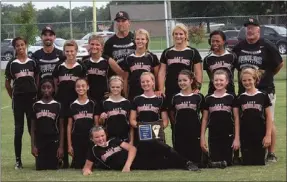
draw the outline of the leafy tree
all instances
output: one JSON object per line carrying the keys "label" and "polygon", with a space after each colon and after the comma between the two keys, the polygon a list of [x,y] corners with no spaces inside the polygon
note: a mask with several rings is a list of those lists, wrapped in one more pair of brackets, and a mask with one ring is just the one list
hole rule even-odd
{"label": "leafy tree", "polygon": [[36,39],[35,39],[38,33],[38,29],[36,25],[36,11],[34,7],[31,2],[27,2],[29,3],[26,3],[21,6],[21,10],[15,18],[15,23],[19,24],[23,24],[20,27],[19,32],[20,30],[20,35],[24,37],[27,40],[28,44],[32,44],[35,43]]}

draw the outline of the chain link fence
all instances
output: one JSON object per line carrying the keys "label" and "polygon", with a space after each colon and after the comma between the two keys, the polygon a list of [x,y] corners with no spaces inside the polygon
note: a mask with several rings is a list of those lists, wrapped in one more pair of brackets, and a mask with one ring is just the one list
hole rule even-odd
{"label": "chain link fence", "polygon": [[[208,49],[207,37],[210,32],[214,30],[239,30],[248,17],[253,17],[257,18],[262,25],[269,24],[273,24],[287,27],[287,14],[280,14],[278,15],[259,15],[237,16],[230,16],[208,17],[194,17],[178,18],[167,20],[163,19],[153,20],[132,20],[131,26],[131,30],[133,31],[140,28],[144,28],[149,31],[151,37],[151,41],[150,50],[162,50],[172,43],[171,42],[167,43],[166,27],[168,29],[169,35],[169,40],[172,40],[171,33],[173,27],[178,23],[182,23],[188,26],[198,26],[199,24],[203,24],[206,33],[206,37],[199,45],[192,45],[199,49]],[[58,22],[36,23],[39,30],[39,36],[41,30],[44,26],[48,25],[52,26],[56,33],[58,38],[71,39],[80,39],[89,33],[93,31],[93,21],[84,21],[80,22]],[[23,25],[17,24],[2,24],[2,31],[1,36],[2,40],[5,39],[12,38],[19,35],[19,28]],[[97,31],[115,31],[115,26],[113,21],[97,21]],[[71,24],[72,30],[70,27]],[[191,45],[193,44],[191,41]]]}

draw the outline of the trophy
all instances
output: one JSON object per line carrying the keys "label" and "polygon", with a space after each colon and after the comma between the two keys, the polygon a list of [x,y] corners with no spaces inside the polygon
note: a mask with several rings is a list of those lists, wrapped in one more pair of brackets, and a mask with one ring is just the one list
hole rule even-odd
{"label": "trophy", "polygon": [[144,141],[159,140],[165,142],[165,135],[163,126],[162,121],[163,120],[158,120],[160,121],[150,122],[139,122],[138,125],[138,133],[139,139],[140,141]]}
{"label": "trophy", "polygon": [[153,125],[152,128],[153,131],[155,136],[155,139],[159,139],[159,135],[158,137],[161,126],[159,125]]}

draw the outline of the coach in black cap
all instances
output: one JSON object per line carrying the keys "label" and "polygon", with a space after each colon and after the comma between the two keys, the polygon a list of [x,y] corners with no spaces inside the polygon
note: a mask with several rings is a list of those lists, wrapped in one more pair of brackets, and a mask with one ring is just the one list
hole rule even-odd
{"label": "coach in black cap", "polygon": [[[261,37],[260,32],[260,24],[258,20],[254,18],[248,18],[244,24],[246,31],[245,36],[246,36],[245,40],[240,41],[233,49],[236,54],[238,58],[238,71],[239,75],[243,68],[249,67],[258,70],[263,73],[259,82],[257,85],[258,90],[265,92],[269,96],[271,103],[271,108],[273,124],[271,136],[271,145],[268,149],[267,161],[272,162],[276,162],[277,158],[275,155],[275,146],[276,132],[274,122],[274,113],[276,97],[275,92],[274,77],[280,70],[283,66],[283,60],[277,48],[273,43],[268,40]],[[244,88],[239,81],[239,94],[244,93]],[[244,146],[241,146],[241,151],[244,151]]]}
{"label": "coach in black cap", "polygon": [[[104,55],[111,57],[115,60],[116,60],[120,67],[123,69],[123,63],[126,57],[131,54],[134,53],[135,49],[134,35],[130,30],[130,18],[128,13],[124,11],[119,11],[116,15],[114,19],[116,26],[117,30],[116,34],[107,40],[104,47]],[[127,87],[126,83],[128,74],[126,71],[124,77],[125,82],[124,86],[125,84],[124,92],[127,93]],[[111,70],[109,70],[109,77],[116,74]]]}

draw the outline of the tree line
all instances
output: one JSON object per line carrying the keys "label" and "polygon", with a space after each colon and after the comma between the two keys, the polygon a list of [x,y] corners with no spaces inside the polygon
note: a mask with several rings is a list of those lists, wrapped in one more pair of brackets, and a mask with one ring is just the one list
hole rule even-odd
{"label": "tree line", "polygon": [[[40,34],[39,32],[45,25],[50,24],[55,28],[58,37],[66,38],[70,38],[69,18],[69,9],[62,6],[57,6],[50,8],[36,10],[34,6],[29,2],[20,6],[7,5],[2,4],[1,28],[2,34],[1,38],[10,38],[16,35],[26,36],[30,43],[35,41],[33,37]],[[208,1],[171,1],[172,18],[191,17],[227,16],[254,15],[283,14],[287,14],[287,1]],[[87,33],[92,31],[92,25],[93,11],[92,7],[84,6],[82,7],[76,7],[72,9],[73,33],[75,38],[80,38]],[[109,6],[112,5],[135,4],[146,4],[155,3],[153,4],[164,3],[157,1],[152,2],[150,1],[111,1],[105,7],[97,8],[97,21],[110,21],[114,18],[110,16]],[[25,24],[25,26],[9,26],[6,24]],[[63,22],[58,24],[52,24],[56,22]]]}

